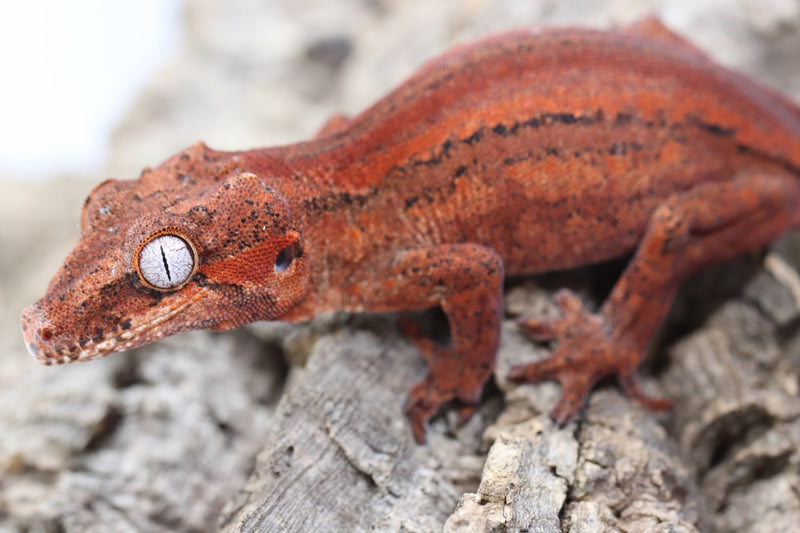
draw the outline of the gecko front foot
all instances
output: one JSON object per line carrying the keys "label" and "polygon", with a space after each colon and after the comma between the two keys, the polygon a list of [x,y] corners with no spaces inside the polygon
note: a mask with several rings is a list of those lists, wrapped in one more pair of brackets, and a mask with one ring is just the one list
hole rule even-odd
{"label": "gecko front foot", "polygon": [[430,418],[438,412],[441,406],[455,399],[459,400],[457,423],[462,424],[468,420],[474,413],[479,400],[465,400],[457,397],[456,391],[444,389],[433,376],[429,376],[413,385],[409,392],[405,411],[409,419],[415,440],[419,443],[424,443],[426,439],[426,427]]}
{"label": "gecko front foot", "polygon": [[410,422],[413,434],[418,443],[424,443],[427,423],[439,410],[443,405],[454,400],[458,401],[457,412],[457,424],[463,424],[472,417],[478,405],[485,378],[477,374],[477,379],[468,379],[473,373],[458,372],[464,368],[456,351],[451,346],[441,346],[424,334],[417,325],[406,314],[400,317],[400,325],[406,336],[417,348],[428,365],[428,375],[422,380],[414,384],[409,391],[405,410]]}
{"label": "gecko front foot", "polygon": [[525,321],[521,325],[536,340],[558,340],[559,344],[555,352],[543,360],[513,367],[508,376],[511,381],[522,383],[553,379],[560,382],[562,389],[562,397],[551,412],[551,416],[559,425],[565,425],[575,416],[584,403],[592,387],[603,377],[615,375],[626,394],[638,400],[652,410],[668,410],[672,404],[668,399],[651,397],[644,393],[636,381],[636,369],[644,353],[644,346],[632,346],[623,333],[601,315],[587,312],[578,298],[569,290],[561,289],[554,298],[562,313],[561,318]]}

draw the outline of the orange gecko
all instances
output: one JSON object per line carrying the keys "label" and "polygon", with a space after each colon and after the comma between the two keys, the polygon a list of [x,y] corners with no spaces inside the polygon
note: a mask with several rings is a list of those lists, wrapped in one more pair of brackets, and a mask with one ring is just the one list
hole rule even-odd
{"label": "orange gecko", "polygon": [[503,277],[571,268],[633,253],[630,263],[597,313],[585,311],[576,297],[565,290],[556,296],[563,318],[523,324],[536,337],[560,340],[549,358],[513,368],[513,381],[559,380],[563,393],[551,416],[564,424],[577,413],[594,384],[603,376],[616,376],[625,392],[653,408],[668,408],[669,401],[646,396],[634,378],[648,343],[665,317],[680,281],[700,268],[765,245],[800,221],[800,109],[783,96],[719,65],[651,18],[615,32],[569,29],[511,31],[458,47],[434,60],[376,104],[352,119],[336,118],[313,140],[285,146],[236,152],[214,151],[198,143],[131,181],[106,181],[95,188],[82,207],[82,236],[41,299],[23,312],[22,329],[28,349],[44,364],[85,361],[193,329],[224,330],[258,320],[304,321],[329,310],[386,312],[440,307],[449,319],[450,343],[439,345],[407,327],[428,366],[427,376],[409,390],[407,412],[415,438],[422,443],[427,423],[443,404],[456,399],[463,417],[471,415],[494,368],[503,313]]}

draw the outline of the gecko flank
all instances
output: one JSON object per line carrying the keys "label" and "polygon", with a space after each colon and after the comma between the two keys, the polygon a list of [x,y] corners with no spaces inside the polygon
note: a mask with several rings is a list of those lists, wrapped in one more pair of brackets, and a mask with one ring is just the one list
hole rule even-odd
{"label": "gecko flank", "polygon": [[551,357],[512,369],[514,381],[559,380],[563,395],[551,414],[561,424],[575,416],[593,385],[604,376],[615,375],[626,392],[652,408],[667,408],[668,401],[644,395],[634,377],[649,340],[662,323],[679,283],[698,269],[768,243],[800,220],[800,109],[780,95],[718,65],[652,19],[617,31],[571,29],[514,31],[458,47],[429,63],[393,92],[356,117],[332,119],[315,139],[293,145],[237,152],[212,151],[200,142],[131,181],[108,180],[95,188],[82,207],[82,236],[39,302],[24,310],[21,328],[30,351],[45,365],[88,360],[192,329],[224,330],[257,320],[302,321],[329,310],[382,312],[442,307],[452,331],[449,345],[438,345],[407,327],[428,366],[428,375],[409,392],[407,411],[415,438],[424,441],[426,423],[444,403],[457,400],[463,417],[470,416],[494,367],[503,310],[503,277],[569,268],[633,253],[630,263],[597,314],[587,312],[569,291],[557,294],[562,318],[522,324],[536,338],[560,340]]}

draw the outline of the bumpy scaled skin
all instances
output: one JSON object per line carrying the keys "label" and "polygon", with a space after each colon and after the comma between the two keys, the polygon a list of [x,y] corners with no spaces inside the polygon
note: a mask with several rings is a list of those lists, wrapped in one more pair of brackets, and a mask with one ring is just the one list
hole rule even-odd
{"label": "bumpy scaled skin", "polygon": [[[621,31],[607,33],[577,29],[511,32],[457,48],[429,64],[397,89],[352,121],[338,116],[312,141],[281,147],[225,154],[197,144],[133,181],[108,181],[94,189],[83,208],[81,239],[51,284],[44,299],[24,310],[22,330],[29,348],[45,365],[91,359],[189,329],[226,329],[257,320],[306,320],[326,310],[387,311],[442,307],[453,331],[450,346],[438,346],[408,328],[428,365],[429,375],[409,392],[408,412],[416,440],[424,440],[425,424],[444,402],[458,400],[464,417],[470,415],[494,366],[498,343],[504,275],[542,272],[600,261],[636,251],[629,266],[598,313],[589,314],[569,292],[557,295],[565,317],[555,321],[529,321],[525,326],[537,337],[560,339],[558,350],[548,359],[513,369],[511,378],[520,381],[559,379],[564,395],[552,414],[562,424],[577,412],[593,384],[604,375],[617,375],[626,391],[656,409],[668,406],[667,401],[645,397],[633,378],[647,343],[662,321],[679,282],[696,269],[763,245],[800,221],[800,110],[781,96],[717,65],[650,19]],[[160,234],[179,236],[148,247],[148,264],[139,268],[139,251]],[[167,288],[152,287],[143,268],[154,269]],[[190,260],[184,280],[171,260]]]}

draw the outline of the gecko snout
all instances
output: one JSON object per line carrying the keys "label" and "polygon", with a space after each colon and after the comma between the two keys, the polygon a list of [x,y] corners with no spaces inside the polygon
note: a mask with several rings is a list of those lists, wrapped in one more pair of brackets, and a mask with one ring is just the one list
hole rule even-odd
{"label": "gecko snout", "polygon": [[59,362],[58,350],[55,345],[58,343],[59,332],[57,327],[45,318],[36,303],[25,308],[22,314],[21,324],[21,328],[26,347],[32,355],[44,364],[53,364]]}
{"label": "gecko snout", "polygon": [[[137,325],[127,320],[111,327],[104,329],[94,324],[83,321],[82,316],[73,312],[64,317],[62,313],[51,314],[46,311],[47,307],[40,302],[24,308],[21,318],[21,330],[27,349],[43,365],[56,365],[96,359],[115,352],[126,350],[157,339],[157,337],[137,336]],[[164,324],[164,314],[160,312],[151,323],[145,323],[145,326]],[[139,323],[139,330],[143,329]]]}

